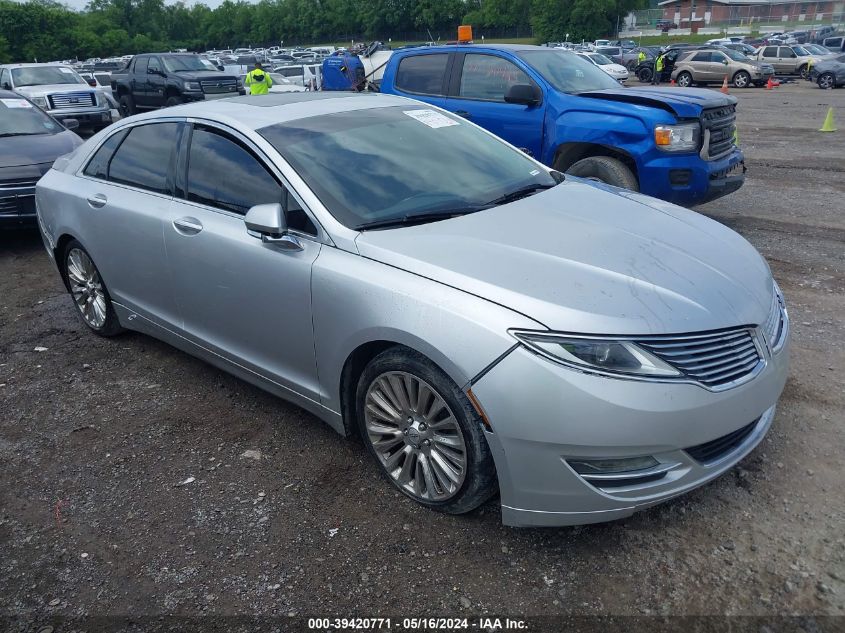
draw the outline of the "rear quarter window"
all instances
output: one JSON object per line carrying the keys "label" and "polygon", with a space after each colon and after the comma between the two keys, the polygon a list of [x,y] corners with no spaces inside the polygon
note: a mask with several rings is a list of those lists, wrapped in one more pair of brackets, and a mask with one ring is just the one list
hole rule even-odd
{"label": "rear quarter window", "polygon": [[109,137],[97,150],[86,166],[83,172],[85,175],[105,180],[108,180],[108,170],[111,159],[123,139],[126,135],[126,131],[121,131]]}
{"label": "rear quarter window", "polygon": [[417,55],[406,57],[401,60],[398,67],[395,84],[398,89],[410,93],[426,95],[444,95],[444,82],[448,59],[448,54]]}

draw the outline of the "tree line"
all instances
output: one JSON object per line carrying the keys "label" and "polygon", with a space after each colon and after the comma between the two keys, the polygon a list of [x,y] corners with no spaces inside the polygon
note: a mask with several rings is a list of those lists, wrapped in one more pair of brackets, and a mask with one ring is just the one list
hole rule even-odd
{"label": "tree line", "polygon": [[538,42],[563,39],[568,33],[571,40],[592,39],[614,33],[618,21],[632,9],[641,7],[648,0],[260,0],[256,3],[227,0],[214,9],[200,3],[188,5],[181,1],[167,4],[162,0],[91,0],[83,11],[76,11],[54,0],[30,0],[23,2],[0,0],[0,62],[102,57],[174,49],[203,50],[218,47],[312,44],[331,42],[414,39],[429,35],[447,41],[455,37],[458,24],[473,24],[475,32],[535,38]]}

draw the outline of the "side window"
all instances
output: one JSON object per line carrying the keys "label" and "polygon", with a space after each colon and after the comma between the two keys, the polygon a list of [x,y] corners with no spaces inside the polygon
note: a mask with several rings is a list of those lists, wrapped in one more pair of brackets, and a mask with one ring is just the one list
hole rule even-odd
{"label": "side window", "polygon": [[697,62],[707,62],[712,61],[710,52],[701,52],[694,55],[693,59],[690,61]]}
{"label": "side window", "polygon": [[158,58],[150,57],[148,65],[148,72],[152,71],[161,72],[161,63]]}
{"label": "side window", "polygon": [[768,57],[775,58],[779,55],[777,55],[778,51],[777,47],[775,47],[769,46],[764,49],[763,53],[763,57]]}
{"label": "side window", "polygon": [[710,53],[711,57],[710,62],[723,63],[729,62],[728,58],[722,53],[716,52]]}
{"label": "side window", "polygon": [[313,236],[317,236],[317,230],[313,223],[295,197],[289,192],[285,190],[285,200],[284,207],[286,211],[286,217],[289,228]]}
{"label": "side window", "polygon": [[124,130],[109,137],[98,149],[85,168],[83,173],[91,177],[108,180],[108,171],[112,156],[126,134]]}
{"label": "side window", "polygon": [[135,74],[146,74],[147,72],[149,58],[145,57],[141,57],[136,60],[134,70]]}
{"label": "side window", "polygon": [[7,68],[0,70],[0,88],[4,87],[8,82],[10,85],[10,74]]}
{"label": "side window", "polygon": [[793,58],[797,57],[797,56],[794,50],[788,47],[781,47],[780,52],[780,56],[783,58]]}
{"label": "side window", "polygon": [[110,181],[126,184],[159,193],[168,193],[167,177],[170,163],[170,157],[178,135],[179,123],[153,123],[132,128],[126,138],[117,150],[111,160],[108,172],[108,177]]}
{"label": "side window", "polygon": [[448,54],[416,55],[402,59],[397,70],[396,81],[396,87],[403,91],[417,94],[430,95],[444,95],[443,87],[448,58]]}
{"label": "side window", "polygon": [[187,198],[192,201],[244,215],[250,207],[260,204],[277,202],[284,203],[281,186],[256,157],[244,147],[227,136],[208,128],[196,127],[192,135],[188,163]]}
{"label": "side window", "polygon": [[464,61],[459,93],[461,97],[474,99],[504,102],[505,95],[509,87],[516,84],[531,84],[529,77],[520,69],[509,61],[492,55],[474,54],[466,54]]}

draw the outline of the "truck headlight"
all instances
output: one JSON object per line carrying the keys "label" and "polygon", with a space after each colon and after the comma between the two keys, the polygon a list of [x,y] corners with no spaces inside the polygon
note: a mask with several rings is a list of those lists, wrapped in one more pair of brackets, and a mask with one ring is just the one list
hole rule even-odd
{"label": "truck headlight", "polygon": [[674,125],[657,125],[654,129],[654,135],[655,145],[660,149],[666,151],[690,151],[697,150],[699,143],[700,127],[697,122]]}
{"label": "truck headlight", "polygon": [[612,374],[660,377],[676,377],[682,375],[679,371],[630,341],[598,339],[546,332],[512,330],[511,334],[530,349],[551,360],[577,369]]}
{"label": "truck headlight", "polygon": [[46,97],[42,96],[40,97],[32,97],[32,102],[37,106],[43,109],[48,109],[48,102]]}
{"label": "truck headlight", "polygon": [[201,92],[202,88],[199,82],[189,81],[185,83],[185,87],[186,91]]}

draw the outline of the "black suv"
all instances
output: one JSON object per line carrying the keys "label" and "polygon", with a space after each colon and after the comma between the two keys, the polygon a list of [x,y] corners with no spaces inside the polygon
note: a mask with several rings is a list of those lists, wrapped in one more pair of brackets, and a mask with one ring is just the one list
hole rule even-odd
{"label": "black suv", "polygon": [[244,90],[237,76],[219,70],[211,63],[194,54],[142,54],[134,56],[122,72],[113,73],[111,77],[112,92],[119,102],[122,116],[129,116],[138,110],[173,106],[183,103],[245,94]]}

